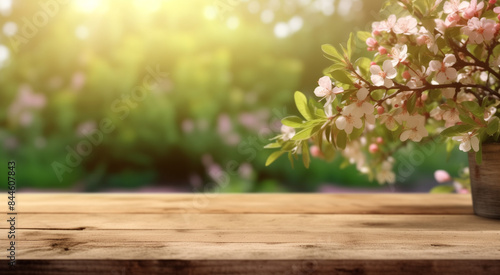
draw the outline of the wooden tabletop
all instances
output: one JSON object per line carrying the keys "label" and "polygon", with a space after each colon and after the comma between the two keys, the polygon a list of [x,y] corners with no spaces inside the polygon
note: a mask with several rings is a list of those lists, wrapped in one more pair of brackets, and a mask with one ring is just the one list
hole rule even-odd
{"label": "wooden tabletop", "polygon": [[[308,194],[248,194],[242,195],[196,194],[18,194],[16,198],[17,209],[16,266],[10,269],[3,255],[0,265],[0,274],[42,274],[197,274],[201,273],[222,274],[500,274],[500,221],[481,218],[473,215],[470,195],[392,194],[354,194],[350,195]],[[2,218],[0,239],[4,256],[8,242],[8,224]],[[4,209],[2,217],[8,217]]]}

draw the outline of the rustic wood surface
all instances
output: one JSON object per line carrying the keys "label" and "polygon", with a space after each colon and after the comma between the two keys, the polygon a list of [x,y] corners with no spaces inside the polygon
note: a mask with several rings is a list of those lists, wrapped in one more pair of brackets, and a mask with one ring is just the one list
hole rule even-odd
{"label": "rustic wood surface", "polygon": [[[128,194],[17,194],[17,266],[10,270],[5,259],[0,262],[0,274],[199,274],[203,273],[222,274],[500,274],[500,221],[473,216],[470,195],[392,194],[357,194],[345,195],[307,194],[243,195],[186,194],[166,195]],[[0,243],[7,244],[7,222],[0,224]]]}

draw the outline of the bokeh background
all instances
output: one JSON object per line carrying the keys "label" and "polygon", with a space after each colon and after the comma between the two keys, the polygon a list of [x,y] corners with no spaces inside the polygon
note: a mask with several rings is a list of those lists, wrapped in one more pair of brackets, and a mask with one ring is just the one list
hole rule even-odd
{"label": "bokeh background", "polygon": [[[446,169],[453,175],[467,164],[465,155],[454,151],[449,159],[442,145],[426,154],[426,158],[394,186],[380,186],[359,173],[340,156],[332,163],[314,159],[309,170],[297,164],[293,170],[285,157],[268,167],[264,165],[270,151],[263,148],[269,138],[280,129],[280,118],[297,113],[293,103],[293,93],[299,90],[310,96],[323,69],[331,64],[323,57],[320,46],[325,43],[336,45],[345,41],[350,31],[369,30],[371,21],[381,20],[379,12],[382,0],[188,0],[139,0],[135,1],[103,0],[60,1],[0,0],[0,164],[16,160],[18,188],[27,191],[130,191],[201,192],[215,190],[219,192],[351,192],[362,191],[385,192],[426,192],[436,185],[432,175],[436,169]],[[397,161],[405,161],[419,147],[412,146],[395,157]]]}

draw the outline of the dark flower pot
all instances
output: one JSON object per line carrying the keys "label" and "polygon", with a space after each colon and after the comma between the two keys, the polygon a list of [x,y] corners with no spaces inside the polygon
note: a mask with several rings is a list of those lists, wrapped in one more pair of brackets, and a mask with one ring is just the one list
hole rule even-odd
{"label": "dark flower pot", "polygon": [[500,143],[487,143],[482,146],[483,157],[481,165],[477,165],[474,152],[469,152],[469,161],[471,185],[474,213],[479,216],[489,218],[500,219]]}

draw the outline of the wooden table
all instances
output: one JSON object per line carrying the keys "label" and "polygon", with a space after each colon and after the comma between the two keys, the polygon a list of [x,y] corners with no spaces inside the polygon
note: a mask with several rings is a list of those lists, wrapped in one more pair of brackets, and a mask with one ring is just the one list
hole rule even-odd
{"label": "wooden table", "polygon": [[2,218],[1,229],[2,258],[0,265],[0,274],[195,274],[202,273],[225,274],[500,274],[500,221],[473,216],[470,196],[465,195],[393,194],[339,195],[315,194],[259,194],[237,195],[200,194],[196,195],[92,194],[17,194],[17,266],[10,270],[5,258],[7,242],[7,223]]}

